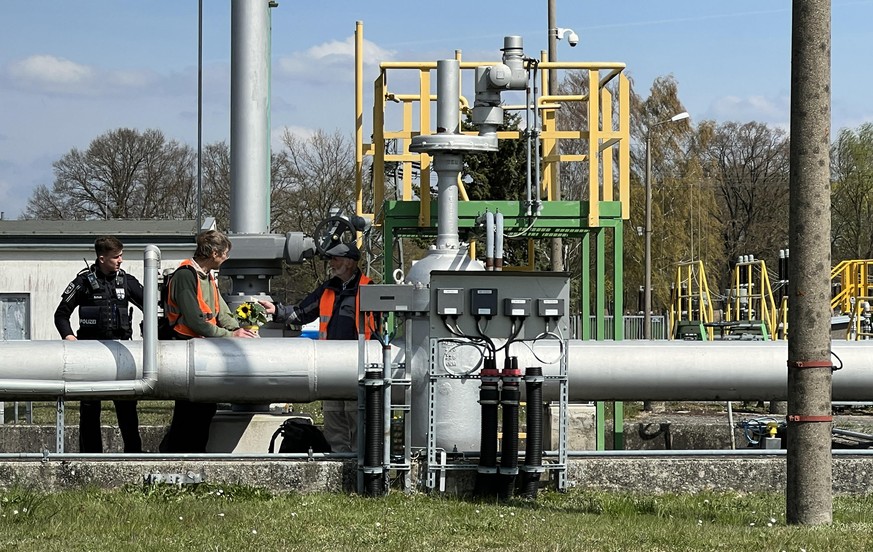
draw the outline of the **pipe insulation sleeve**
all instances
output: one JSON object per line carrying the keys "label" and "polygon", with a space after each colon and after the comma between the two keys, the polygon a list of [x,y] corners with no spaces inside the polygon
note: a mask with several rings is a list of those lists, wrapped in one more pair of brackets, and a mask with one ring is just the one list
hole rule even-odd
{"label": "pipe insulation sleeve", "polygon": [[[783,342],[737,343],[726,342],[592,341],[569,340],[566,345],[569,400],[785,400],[787,396],[787,344]],[[153,399],[185,399],[212,402],[308,401],[326,399],[353,400],[357,395],[356,368],[359,353],[357,342],[320,341],[298,338],[264,338],[255,340],[233,339],[200,339],[185,341],[161,341],[157,343],[157,379]],[[141,379],[143,341],[59,341],[0,342],[0,399],[53,399],[59,396],[82,396],[66,388],[66,383],[87,386],[100,382]],[[832,342],[832,349],[843,368],[833,373],[833,401],[869,401],[869,390],[873,388],[873,357],[866,342]],[[533,343],[516,341],[512,348],[522,366],[543,366],[543,400],[557,400],[559,390],[558,377],[562,341],[541,339]],[[381,358],[380,343],[367,341],[367,358]],[[457,361],[473,367],[480,359],[464,359],[464,348],[459,348]],[[401,349],[392,346],[392,359],[400,359]],[[131,396],[123,393],[105,393],[104,398]],[[495,339],[495,346],[502,346],[503,340]],[[415,380],[413,387],[426,384]]]}

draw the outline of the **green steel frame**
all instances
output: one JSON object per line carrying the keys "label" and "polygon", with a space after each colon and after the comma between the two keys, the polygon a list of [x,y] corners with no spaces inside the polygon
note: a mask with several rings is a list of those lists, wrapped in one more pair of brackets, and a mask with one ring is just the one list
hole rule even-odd
{"label": "green steel frame", "polygon": [[[459,230],[462,235],[466,229],[469,235],[477,227],[480,216],[488,210],[502,213],[504,217],[504,230],[508,233],[518,233],[526,229],[525,236],[536,239],[556,237],[581,239],[581,266],[590,268],[580,272],[580,301],[578,305],[579,320],[578,337],[586,340],[592,335],[591,314],[594,318],[594,339],[605,340],[606,326],[607,279],[613,282],[612,298],[615,305],[612,330],[616,340],[624,339],[623,312],[623,226],[620,202],[599,202],[599,228],[588,228],[588,203],[572,201],[546,201],[539,216],[533,219],[526,216],[523,201],[460,201],[458,205]],[[432,200],[429,226],[419,226],[420,203],[416,201],[385,201],[383,213],[383,238],[385,244],[391,244],[395,238],[427,236],[436,236],[437,226],[438,200]],[[613,449],[624,449],[623,421],[623,404],[616,401],[613,405]],[[596,405],[596,446],[598,450],[606,449],[606,404],[599,401]],[[395,263],[392,247],[384,247],[384,281],[391,281]],[[607,233],[611,229],[613,241],[611,267],[607,262]],[[592,309],[592,278],[594,285],[594,304]],[[592,246],[594,259],[592,264]]]}

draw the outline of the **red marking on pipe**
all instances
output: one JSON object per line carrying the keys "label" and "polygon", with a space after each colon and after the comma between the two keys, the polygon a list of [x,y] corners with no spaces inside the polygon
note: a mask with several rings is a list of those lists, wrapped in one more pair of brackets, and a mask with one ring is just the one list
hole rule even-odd
{"label": "red marking on pipe", "polygon": [[789,422],[832,422],[834,417],[830,415],[816,416],[792,415],[788,415],[785,419]]}

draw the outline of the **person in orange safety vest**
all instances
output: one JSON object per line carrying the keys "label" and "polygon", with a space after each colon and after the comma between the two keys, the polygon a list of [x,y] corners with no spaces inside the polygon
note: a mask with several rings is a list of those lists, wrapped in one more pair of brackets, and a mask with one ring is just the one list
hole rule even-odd
{"label": "person in orange safety vest", "polygon": [[[261,301],[268,314],[273,314],[274,320],[288,324],[303,325],[319,319],[319,339],[338,340],[350,340],[359,338],[359,288],[372,282],[358,267],[360,252],[354,244],[339,243],[326,251],[331,277],[296,305],[284,305]],[[324,433],[333,452],[351,452],[357,450],[357,401],[323,400],[324,420]],[[365,338],[369,339],[373,326],[372,314],[365,318],[363,331]],[[349,370],[356,370],[355,366],[350,366]]]}
{"label": "person in orange safety vest", "polygon": [[[241,328],[219,292],[212,271],[217,270],[228,257],[231,249],[231,242],[224,234],[216,230],[207,230],[197,235],[195,252],[193,258],[182,262],[170,281],[167,305],[167,317],[171,323],[175,339],[182,340],[204,338],[255,338],[259,336],[246,328]],[[167,453],[205,453],[212,421],[217,409],[216,403],[195,402],[187,400],[176,400],[169,429],[159,446],[159,451]]]}

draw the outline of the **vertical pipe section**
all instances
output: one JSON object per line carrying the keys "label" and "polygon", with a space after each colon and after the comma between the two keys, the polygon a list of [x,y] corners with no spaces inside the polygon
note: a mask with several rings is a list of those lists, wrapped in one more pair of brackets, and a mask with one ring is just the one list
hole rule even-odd
{"label": "vertical pipe section", "polygon": [[383,431],[385,422],[383,404],[383,386],[382,371],[380,366],[368,368],[365,374],[365,411],[366,415],[365,424],[366,431],[364,457],[364,491],[367,496],[381,496],[384,492],[384,485],[383,452],[384,438]]}
{"label": "vertical pipe section", "polygon": [[535,499],[537,495],[541,475],[544,471],[542,460],[543,456],[543,394],[542,390],[544,379],[542,368],[538,366],[527,367],[525,372],[526,408],[526,439],[525,462],[521,469],[522,473],[522,478],[520,494],[522,498]]}
{"label": "vertical pipe section", "polygon": [[[463,164],[463,155],[441,151],[433,155],[434,170],[438,173],[438,224],[437,249],[459,249],[458,225],[458,180]],[[460,62],[455,59],[444,59],[437,62],[438,99],[437,104],[437,133],[459,134],[459,124],[460,87],[459,80]]]}
{"label": "vertical pipe section", "polygon": [[494,260],[494,248],[495,244],[494,225],[494,215],[491,211],[486,211],[485,215],[486,229],[485,231],[486,235],[486,251],[485,270],[489,271],[493,270]]}
{"label": "vertical pipe section", "polygon": [[[557,43],[558,39],[557,32],[556,11],[555,0],[548,0],[547,21],[549,31],[548,42],[548,62],[557,62]],[[563,239],[555,237],[551,239],[551,270],[564,271],[563,252]],[[555,180],[552,187],[554,194],[551,200],[558,201],[562,200],[561,177],[561,161],[553,161],[555,168],[553,173]],[[546,95],[558,95],[558,69],[548,69],[548,88]],[[554,151],[560,155],[560,140],[555,139]],[[555,111],[555,129],[557,129],[560,112]]]}
{"label": "vertical pipe section", "polygon": [[526,212],[526,216],[530,216],[533,214],[532,205],[532,155],[533,145],[532,141],[533,131],[533,124],[531,120],[531,111],[535,109],[535,105],[532,109],[531,98],[531,89],[529,84],[526,88],[525,119],[526,155]]}
{"label": "vertical pipe section", "polygon": [[502,213],[498,212],[495,215],[495,239],[494,262],[494,271],[502,271],[504,252],[504,217]]}
{"label": "vertical pipe section", "polygon": [[521,377],[517,357],[506,357],[502,376],[501,400],[502,414],[502,441],[499,477],[498,498],[505,501],[512,498],[514,491],[516,477],[518,473],[519,427],[520,385]]}
{"label": "vertical pipe section", "polygon": [[161,253],[157,246],[147,245],[144,250],[143,323],[143,380],[147,382],[156,382],[158,373],[157,358],[157,345],[158,341],[157,330],[157,309],[159,300],[158,293],[158,275],[161,263]]}
{"label": "vertical pipe section", "polygon": [[268,223],[270,168],[269,91],[269,3],[265,0],[232,0],[231,33],[231,172],[230,225],[232,232],[240,234],[260,234],[268,232]]}
{"label": "vertical pipe section", "polygon": [[437,109],[437,133],[460,134],[460,62],[456,59],[437,60],[437,78],[438,86]]}
{"label": "vertical pipe section", "polygon": [[[356,214],[360,215],[364,212],[363,207],[363,57],[363,21],[357,20],[355,26],[355,107],[355,179],[356,185],[355,200]],[[376,204],[381,206],[381,202]],[[386,273],[390,271],[386,269]]]}
{"label": "vertical pipe section", "polygon": [[829,162],[830,140],[830,75],[831,15],[830,0],[794,0],[792,14],[792,54],[791,79],[789,247],[798,260],[790,267],[789,286],[790,298],[788,349],[788,396],[786,517],[789,524],[819,525],[832,523],[832,464],[831,441],[832,411],[832,384],[830,322],[830,199]]}
{"label": "vertical pipe section", "polygon": [[652,339],[651,317],[652,303],[652,260],[651,245],[652,223],[652,197],[651,174],[651,129],[646,130],[645,153],[645,222],[644,277],[644,339],[648,340]]}
{"label": "vertical pipe section", "polygon": [[496,363],[494,357],[485,357],[483,368],[480,373],[480,383],[481,427],[480,456],[474,488],[474,496],[484,497],[493,495],[495,490],[495,480],[497,473],[497,440],[498,418],[499,390],[500,374],[496,367]]}
{"label": "vertical pipe section", "polygon": [[436,153],[433,157],[433,166],[438,175],[438,232],[436,245],[438,250],[453,249],[459,249],[458,194],[458,177],[463,166],[463,156],[459,154],[445,153]]}

